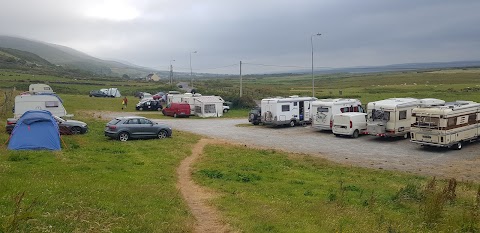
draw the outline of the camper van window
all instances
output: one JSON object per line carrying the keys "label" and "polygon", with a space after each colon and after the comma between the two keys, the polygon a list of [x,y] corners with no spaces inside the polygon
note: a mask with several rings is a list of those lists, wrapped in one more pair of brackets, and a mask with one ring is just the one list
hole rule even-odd
{"label": "camper van window", "polygon": [[297,106],[297,102],[292,103],[295,105],[293,106]]}
{"label": "camper van window", "polygon": [[59,102],[57,101],[46,101],[45,104],[46,107],[49,108],[53,107],[57,107],[59,106]]}
{"label": "camper van window", "polygon": [[399,120],[403,120],[407,118],[407,111],[405,110],[403,111],[399,111]]}
{"label": "camper van window", "polygon": [[206,104],[204,110],[205,108],[205,113],[216,113],[215,106],[215,104]]}
{"label": "camper van window", "polygon": [[447,127],[451,127],[456,125],[456,117],[450,117],[452,118],[448,118]]}
{"label": "camper van window", "polygon": [[282,105],[282,112],[286,112],[290,111],[290,105]]}
{"label": "camper van window", "polygon": [[201,106],[195,106],[195,112],[198,113],[202,113],[202,109]]}
{"label": "camper van window", "polygon": [[475,124],[477,121],[476,117],[476,113],[472,113],[474,114],[470,114],[468,119],[468,123],[471,124]]}
{"label": "camper van window", "polygon": [[319,107],[318,109],[317,107],[317,112],[329,112],[329,108],[325,107]]}
{"label": "camper van window", "polygon": [[44,87],[44,90],[51,90],[51,88],[49,87]]}
{"label": "camper van window", "polygon": [[358,110],[360,110],[357,112],[365,113],[365,111],[362,106],[358,106]]}
{"label": "camper van window", "polygon": [[[416,125],[420,127],[433,128],[437,128],[439,125],[440,120],[438,117],[422,116],[418,116],[416,119]],[[450,118],[453,119],[455,118]]]}

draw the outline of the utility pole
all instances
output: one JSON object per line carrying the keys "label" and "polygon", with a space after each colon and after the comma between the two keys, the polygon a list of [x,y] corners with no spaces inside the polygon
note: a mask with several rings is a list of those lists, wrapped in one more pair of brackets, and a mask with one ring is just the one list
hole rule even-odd
{"label": "utility pole", "polygon": [[241,98],[243,93],[242,78],[242,61],[240,61],[240,96]]}

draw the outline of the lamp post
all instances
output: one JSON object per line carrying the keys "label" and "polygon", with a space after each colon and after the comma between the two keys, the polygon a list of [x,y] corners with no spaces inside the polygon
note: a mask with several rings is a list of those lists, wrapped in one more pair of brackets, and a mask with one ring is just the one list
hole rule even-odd
{"label": "lamp post", "polygon": [[319,33],[311,35],[311,59],[312,65],[311,69],[312,83],[312,97],[315,97],[315,89],[314,72],[314,58],[313,41],[313,37],[316,36],[322,36],[320,35],[322,34]]}
{"label": "lamp post", "polygon": [[197,53],[197,51],[192,51],[194,52],[190,52],[190,64],[191,78],[191,87],[193,90],[193,75],[192,66],[192,62],[191,58],[192,60],[192,55],[193,53]]}
{"label": "lamp post", "polygon": [[170,85],[173,85],[173,69],[172,62],[175,62],[174,58],[173,60],[170,60],[170,72],[169,77],[170,75]]}

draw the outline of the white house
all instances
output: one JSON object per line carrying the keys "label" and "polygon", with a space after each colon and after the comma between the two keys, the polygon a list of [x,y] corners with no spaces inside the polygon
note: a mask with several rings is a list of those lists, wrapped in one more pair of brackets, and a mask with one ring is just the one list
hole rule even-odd
{"label": "white house", "polygon": [[160,77],[156,74],[154,73],[150,73],[152,74],[147,75],[146,80],[149,81],[160,81]]}

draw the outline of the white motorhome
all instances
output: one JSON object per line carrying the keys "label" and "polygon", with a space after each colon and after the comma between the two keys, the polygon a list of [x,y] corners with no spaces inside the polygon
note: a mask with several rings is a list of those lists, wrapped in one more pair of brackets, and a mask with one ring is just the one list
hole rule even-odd
{"label": "white motorhome", "polygon": [[307,97],[291,96],[287,98],[278,97],[276,98],[267,98],[261,100],[261,108],[263,113],[261,120],[263,124],[268,125],[289,125],[293,127],[298,124],[305,124],[311,122],[311,103],[317,99],[314,97]]}
{"label": "white motorhome", "polygon": [[342,113],[334,115],[332,131],[335,136],[344,135],[350,136],[356,138],[361,134],[365,134],[367,127],[367,114],[359,112],[345,112],[347,113]]}
{"label": "white motorhome", "polygon": [[480,104],[470,101],[455,101],[457,102],[447,103],[443,106],[433,107],[428,108],[424,107],[413,109],[412,114],[415,118],[415,122],[412,126],[411,133],[411,142],[417,143],[423,145],[454,148],[460,150],[462,147],[462,143],[478,139],[480,131],[480,126],[479,122],[480,116]]}
{"label": "white motorhome", "polygon": [[45,110],[49,111],[54,115],[59,117],[70,116],[72,115],[67,115],[66,109],[64,108],[62,100],[58,96],[54,94],[39,94],[35,95],[27,94],[23,94],[15,97],[14,116],[17,119],[21,117],[26,111],[31,110]]}
{"label": "white motorhome", "polygon": [[30,84],[29,87],[29,93],[33,94],[50,93],[54,93],[53,89],[48,85],[46,84]]}
{"label": "white motorhome", "polygon": [[411,125],[415,119],[412,116],[412,110],[418,107],[439,106],[445,104],[445,101],[437,99],[396,98],[382,100],[368,103],[367,108],[367,132],[371,135],[385,137],[397,137],[401,136],[408,138],[411,126]]}
{"label": "white motorhome", "polygon": [[361,107],[361,102],[357,99],[320,99],[312,103],[312,110],[313,116],[312,127],[321,130],[332,130],[333,122],[333,117],[334,115],[346,112],[365,112],[362,106]]}

